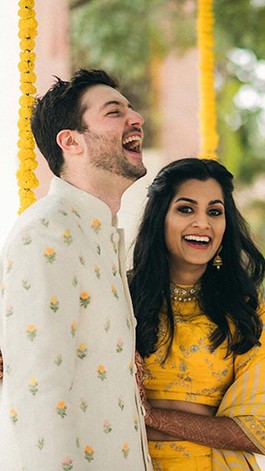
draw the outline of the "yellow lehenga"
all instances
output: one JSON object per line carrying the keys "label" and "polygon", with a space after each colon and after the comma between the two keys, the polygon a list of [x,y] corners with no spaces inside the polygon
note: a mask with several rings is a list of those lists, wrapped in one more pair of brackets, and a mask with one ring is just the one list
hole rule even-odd
{"label": "yellow lehenga", "polygon": [[[254,348],[242,355],[226,357],[226,341],[212,353],[210,349],[209,335],[215,328],[215,324],[208,319],[201,310],[196,300],[181,302],[173,299],[172,304],[174,313],[175,331],[174,340],[168,357],[163,364],[166,347],[167,329],[166,313],[163,307],[160,317],[159,339],[162,341],[157,351],[145,360],[144,383],[147,399],[156,399],[179,400],[218,407],[217,415],[229,416],[233,418],[260,450],[265,454],[265,333],[264,329],[261,340],[263,346]],[[217,450],[188,441],[149,441],[149,449],[155,471],[227,471],[260,470],[254,455],[250,453]]]}

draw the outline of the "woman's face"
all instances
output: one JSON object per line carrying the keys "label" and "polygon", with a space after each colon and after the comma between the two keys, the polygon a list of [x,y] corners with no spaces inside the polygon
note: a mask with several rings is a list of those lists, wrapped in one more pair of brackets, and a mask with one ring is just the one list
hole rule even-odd
{"label": "woman's face", "polygon": [[169,263],[172,281],[180,283],[183,274],[196,273],[197,279],[199,279],[205,271],[208,263],[214,256],[221,244],[226,225],[224,199],[221,186],[215,179],[211,178],[205,181],[193,179],[183,182],[172,199],[165,220],[165,240],[169,255]]}

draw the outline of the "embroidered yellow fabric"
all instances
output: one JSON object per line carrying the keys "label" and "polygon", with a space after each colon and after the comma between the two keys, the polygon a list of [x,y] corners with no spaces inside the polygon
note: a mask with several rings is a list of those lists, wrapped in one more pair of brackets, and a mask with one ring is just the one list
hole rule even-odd
{"label": "embroidered yellow fabric", "polygon": [[218,406],[225,392],[234,380],[233,356],[226,357],[226,342],[214,352],[211,352],[209,337],[217,326],[204,315],[196,301],[180,302],[174,299],[172,303],[174,314],[175,331],[173,343],[167,360],[163,363],[166,351],[168,330],[165,309],[163,308],[160,316],[159,347],[157,351],[145,360],[145,376],[144,385],[148,399],[159,399],[180,400],[204,404],[212,406]]}
{"label": "embroidered yellow fabric", "polygon": [[[192,402],[218,406],[217,415],[232,417],[236,422],[260,450],[261,454],[265,454],[265,314],[264,304],[260,309],[263,322],[263,331],[260,341],[262,346],[253,348],[248,352],[242,355],[225,357],[226,347],[226,341],[214,352],[210,351],[209,335],[215,327],[213,323],[207,319],[195,301],[186,302],[172,301],[175,324],[175,332],[173,344],[167,360],[163,363],[163,359],[166,351],[167,327],[165,309],[162,309],[159,336],[162,344],[155,353],[145,360],[145,378],[144,383],[148,399],[162,399],[183,400]],[[254,454],[237,451],[212,449],[198,444],[185,441],[165,442],[149,441],[149,449],[155,471],[174,471],[178,468],[182,471],[262,471]]]}

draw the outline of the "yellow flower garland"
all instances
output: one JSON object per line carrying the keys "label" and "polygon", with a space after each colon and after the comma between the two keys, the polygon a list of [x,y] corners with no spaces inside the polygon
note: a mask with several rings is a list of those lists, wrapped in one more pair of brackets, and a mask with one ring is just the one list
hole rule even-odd
{"label": "yellow flower garland", "polygon": [[35,195],[32,189],[38,187],[38,180],[33,172],[38,166],[34,150],[35,146],[35,142],[31,131],[30,120],[34,99],[33,94],[37,93],[34,85],[36,78],[34,71],[35,59],[35,53],[33,51],[35,44],[34,40],[37,34],[37,22],[35,18],[34,0],[20,0],[18,4],[19,8],[18,14],[20,18],[18,23],[19,29],[18,35],[20,39],[20,61],[18,66],[20,73],[20,89],[22,93],[19,102],[20,106],[18,123],[19,133],[18,148],[19,168],[17,172],[17,177],[19,189],[20,204],[19,213],[22,212],[36,200]]}
{"label": "yellow flower garland", "polygon": [[199,76],[200,102],[200,108],[199,113],[201,137],[201,147],[200,158],[207,158],[218,159],[217,152],[218,142],[216,110],[215,92],[214,87],[214,37],[213,28],[214,24],[213,5],[213,0],[198,0],[197,32],[198,36],[199,62],[199,66],[200,72]]}

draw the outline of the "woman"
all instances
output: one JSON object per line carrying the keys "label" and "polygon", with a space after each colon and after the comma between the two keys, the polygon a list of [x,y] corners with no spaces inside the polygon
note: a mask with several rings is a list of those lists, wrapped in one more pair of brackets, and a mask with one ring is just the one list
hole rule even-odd
{"label": "woman", "polygon": [[233,190],[232,175],[220,164],[213,160],[188,158],[171,163],[161,170],[149,189],[149,198],[135,245],[133,267],[130,277],[130,288],[137,320],[137,348],[144,361],[144,385],[147,401],[146,423],[148,427],[149,448],[155,470],[170,471],[260,470],[255,457],[255,453],[265,454],[265,334],[263,327],[264,316],[260,304],[260,288],[264,276],[265,260],[251,239],[246,223],[235,206],[232,194]]}

